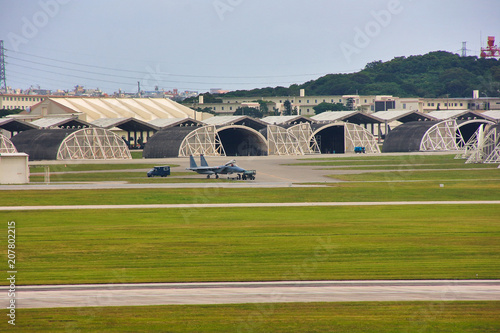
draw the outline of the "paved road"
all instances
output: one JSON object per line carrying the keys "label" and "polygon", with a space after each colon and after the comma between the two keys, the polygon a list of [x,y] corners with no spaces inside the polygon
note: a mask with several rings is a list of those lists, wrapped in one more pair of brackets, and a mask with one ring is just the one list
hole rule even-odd
{"label": "paved road", "polygon": [[[100,285],[76,285],[32,286],[16,287],[16,308],[43,308],[66,307],[164,305],[173,304],[219,304],[297,302],[403,301],[431,301],[500,300],[500,280],[417,280],[415,281],[321,281],[297,282],[201,283],[189,283],[185,284],[175,283]],[[1,287],[0,307],[6,308],[8,303],[6,287]]]}
{"label": "paved road", "polygon": [[17,211],[40,210],[67,210],[90,209],[162,209],[177,208],[188,209],[211,208],[234,208],[257,207],[305,207],[350,206],[377,206],[400,205],[462,205],[466,204],[483,205],[495,205],[500,204],[500,200],[494,200],[490,201],[405,201],[383,202],[302,202],[280,203],[224,203],[202,204],[148,204],[126,205],[73,205],[59,206],[55,205],[41,206],[6,206],[0,207],[0,211]]}

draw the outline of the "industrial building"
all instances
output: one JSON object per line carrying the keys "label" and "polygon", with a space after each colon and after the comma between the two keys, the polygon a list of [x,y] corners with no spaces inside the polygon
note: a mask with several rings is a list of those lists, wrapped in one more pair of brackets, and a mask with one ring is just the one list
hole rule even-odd
{"label": "industrial building", "polygon": [[83,121],[90,123],[102,118],[133,118],[147,122],[159,118],[183,118],[188,117],[198,120],[202,120],[213,115],[205,113],[197,112],[187,107],[166,98],[48,98],[33,106],[29,112],[22,112],[20,116],[33,119],[50,116],[61,116],[63,117],[74,116]]}

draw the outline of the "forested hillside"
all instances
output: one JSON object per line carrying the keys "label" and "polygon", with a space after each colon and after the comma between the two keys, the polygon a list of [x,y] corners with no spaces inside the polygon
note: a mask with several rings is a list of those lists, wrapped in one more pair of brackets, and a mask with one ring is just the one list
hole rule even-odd
{"label": "forested hillside", "polygon": [[242,90],[228,93],[224,97],[240,96],[245,97],[287,96],[298,96],[300,89],[306,89],[306,95],[341,95],[357,93],[361,95],[390,95],[402,97],[442,97],[448,95],[452,97],[467,97],[472,96],[472,90],[479,90],[482,97],[500,97],[500,61],[493,59],[479,59],[475,57],[461,57],[456,54],[442,51],[438,51],[419,56],[399,57],[387,62],[377,61],[367,64],[365,68],[359,72],[350,74],[329,74],[312,81],[287,87],[263,88],[246,91]]}

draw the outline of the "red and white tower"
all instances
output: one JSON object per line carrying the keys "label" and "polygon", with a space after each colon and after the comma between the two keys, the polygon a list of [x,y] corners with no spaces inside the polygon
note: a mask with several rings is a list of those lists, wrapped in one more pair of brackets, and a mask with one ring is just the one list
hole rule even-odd
{"label": "red and white tower", "polygon": [[494,36],[490,36],[489,35],[487,44],[488,44],[486,48],[481,47],[481,55],[480,53],[481,58],[499,58],[500,56],[500,48],[496,45],[495,44],[495,38]]}

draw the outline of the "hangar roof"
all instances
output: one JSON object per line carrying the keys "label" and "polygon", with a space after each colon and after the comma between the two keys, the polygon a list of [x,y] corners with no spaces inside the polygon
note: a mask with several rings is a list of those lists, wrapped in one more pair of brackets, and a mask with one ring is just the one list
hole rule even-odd
{"label": "hangar roof", "polygon": [[11,138],[11,141],[19,152],[26,152],[29,156],[29,160],[56,160],[59,148],[63,140],[69,135],[78,129],[34,129],[22,132]]}
{"label": "hangar roof", "polygon": [[13,132],[19,132],[31,129],[36,129],[37,127],[31,123],[16,119],[12,118],[3,118],[1,119],[0,120],[0,128],[8,131],[12,133]]}
{"label": "hangar roof", "polygon": [[41,129],[52,128],[72,128],[70,127],[78,128],[82,128],[91,127],[92,125],[75,117],[45,117],[32,121],[31,124],[36,126],[36,127]]}
{"label": "hangar roof", "polygon": [[182,126],[200,126],[204,124],[200,121],[196,120],[186,117],[188,118],[159,118],[149,121],[149,124],[151,124],[160,128],[161,129],[169,127]]}
{"label": "hangar roof", "polygon": [[202,122],[208,125],[220,126],[237,125],[244,125],[248,127],[252,128],[258,131],[263,128],[267,128],[267,123],[266,123],[259,119],[253,118],[246,116],[216,116],[205,120]]}
{"label": "hangar roof", "polygon": [[321,122],[326,122],[341,121],[359,124],[374,123],[380,123],[384,121],[370,114],[366,114],[358,111],[327,111],[329,112],[324,112],[310,118],[316,121]]}
{"label": "hangar roof", "polygon": [[31,109],[31,114],[41,114],[42,104],[48,105],[52,104],[65,113],[75,114],[84,113],[88,121],[91,122],[101,118],[127,118],[131,117],[145,121],[149,121],[158,118],[176,118],[193,117],[202,118],[203,114],[166,98],[49,98],[43,102],[38,104]]}
{"label": "hangar roof", "polygon": [[499,122],[500,120],[500,110],[489,110],[491,111],[486,111],[482,113],[482,115],[491,119],[495,121],[495,122]]}
{"label": "hangar roof", "polygon": [[357,112],[358,111],[326,111],[328,112],[323,112],[319,114],[312,117],[310,117],[314,120],[319,121],[339,121]]}
{"label": "hangar roof", "polygon": [[466,119],[487,119],[489,118],[480,113],[475,111],[465,110],[443,110],[441,111],[433,111],[428,114],[429,115],[439,120],[444,120],[452,118],[459,120]]}
{"label": "hangar roof", "polygon": [[183,140],[184,140],[187,135],[197,129],[194,127],[172,127],[157,132],[150,138],[144,148],[143,153],[143,158],[154,158],[179,157],[179,150]]}
{"label": "hangar roof", "polygon": [[290,116],[269,116],[262,119],[261,120],[266,123],[269,124],[274,124],[278,125],[285,124],[297,124],[303,122],[307,122],[311,123],[315,121],[314,120],[310,118],[302,116],[292,115]]}
{"label": "hangar roof", "polygon": [[414,122],[409,122],[396,127],[387,134],[383,145],[382,152],[411,152],[420,150],[420,145],[424,136],[431,127],[439,123],[439,121],[416,121]]}
{"label": "hangar roof", "polygon": [[106,129],[110,129],[116,127],[126,131],[157,131],[160,129],[156,126],[148,123],[134,118],[102,118],[94,121],[92,125]]}
{"label": "hangar roof", "polygon": [[385,122],[399,121],[403,123],[414,121],[437,120],[433,117],[415,110],[392,110],[388,111],[381,111],[370,114],[380,119]]}

